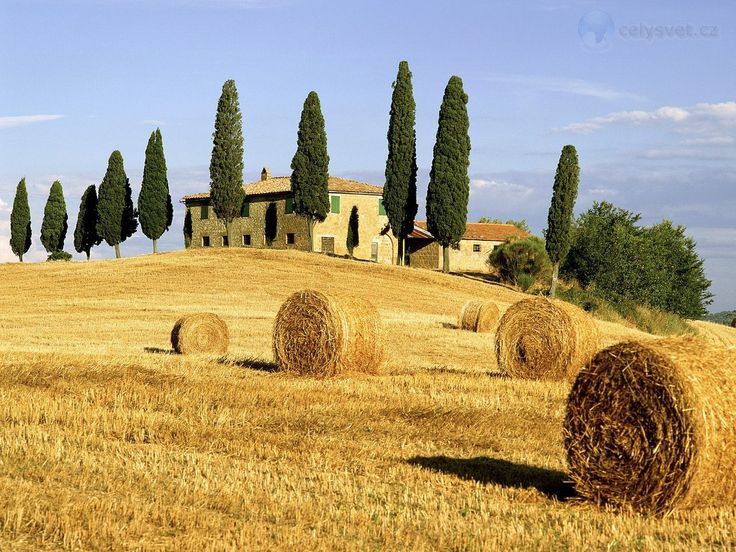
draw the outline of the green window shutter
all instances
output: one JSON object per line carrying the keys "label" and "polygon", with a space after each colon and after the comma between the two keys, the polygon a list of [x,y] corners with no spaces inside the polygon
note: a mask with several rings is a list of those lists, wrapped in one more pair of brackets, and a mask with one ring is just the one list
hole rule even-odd
{"label": "green window shutter", "polygon": [[286,198],[285,209],[285,214],[292,214],[293,212],[293,198],[289,197]]}
{"label": "green window shutter", "polygon": [[386,215],[386,212],[383,198],[379,198],[379,215]]}
{"label": "green window shutter", "polygon": [[340,196],[331,196],[330,201],[331,199],[331,213],[334,213],[339,214],[340,212]]}
{"label": "green window shutter", "polygon": [[249,208],[250,202],[246,199],[244,199],[241,206],[241,217],[249,217]]}
{"label": "green window shutter", "polygon": [[201,205],[200,219],[205,220],[209,218],[209,206],[207,205]]}

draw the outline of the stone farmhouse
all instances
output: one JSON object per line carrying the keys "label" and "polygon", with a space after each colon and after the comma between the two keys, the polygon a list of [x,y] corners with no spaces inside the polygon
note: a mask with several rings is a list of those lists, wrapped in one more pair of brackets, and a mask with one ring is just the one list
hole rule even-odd
{"label": "stone farmhouse", "polygon": [[[330,176],[328,182],[330,209],[325,221],[314,224],[314,251],[337,255],[347,255],[346,243],[350,214],[353,207],[357,207],[359,218],[359,245],[354,250],[354,258],[388,264],[392,262],[396,245],[392,235],[386,231],[388,220],[382,202],[382,187]],[[240,217],[234,220],[231,226],[231,236],[238,241],[237,246],[261,248],[309,250],[307,220],[293,212],[293,197],[289,176],[272,177],[268,169],[264,167],[260,180],[243,186],[245,196]],[[192,224],[191,247],[220,247],[228,245],[224,221],[217,218],[211,206],[209,192],[185,196],[182,201],[190,212]]]}
{"label": "stone farmhouse", "polygon": [[[479,223],[467,223],[464,236],[456,246],[450,248],[450,265],[453,271],[482,272],[487,270],[486,262],[490,252],[498,245],[502,245],[508,238],[521,238],[528,237],[529,233],[511,224]],[[426,222],[417,220],[413,232],[407,237],[408,263],[411,266],[436,270],[442,268],[442,248],[434,238],[427,230]]]}
{"label": "stone farmhouse", "polygon": [[[398,250],[396,240],[390,231],[382,199],[383,187],[346,179],[329,177],[328,184],[330,211],[324,221],[315,224],[313,236],[314,251],[341,256],[348,254],[346,243],[350,214],[353,207],[357,207],[359,218],[359,244],[354,250],[354,258],[386,264],[394,262]],[[264,167],[260,180],[243,186],[245,195],[240,217],[232,221],[231,236],[243,247],[309,250],[307,220],[293,212],[293,197],[289,176],[273,177]],[[509,224],[468,223],[463,239],[449,251],[452,271],[485,272],[488,254],[507,239],[528,237],[527,232]],[[190,213],[192,223],[191,248],[228,246],[224,221],[217,218],[211,206],[209,192],[185,196],[182,201]],[[427,230],[426,222],[418,221],[406,241],[406,265],[436,270],[442,267],[442,248]]]}

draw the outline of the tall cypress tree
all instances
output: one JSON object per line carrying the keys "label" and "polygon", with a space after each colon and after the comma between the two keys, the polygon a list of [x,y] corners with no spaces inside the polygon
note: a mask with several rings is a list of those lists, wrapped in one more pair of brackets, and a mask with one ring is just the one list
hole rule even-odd
{"label": "tall cypress tree", "polygon": [[79,212],[74,234],[74,244],[75,250],[79,253],[85,252],[88,262],[90,258],[91,247],[101,244],[102,239],[97,232],[97,216],[98,218],[97,205],[98,202],[96,190],[94,185],[90,185],[83,194],[80,203]]}
{"label": "tall cypress tree", "polygon": [[240,213],[244,195],[243,189],[244,151],[242,127],[242,117],[239,105],[238,94],[234,80],[229,80],[224,83],[218,104],[213,137],[213,147],[210,165],[210,179],[211,201],[215,214],[225,222],[229,247],[233,244],[230,234],[230,224]]}
{"label": "tall cypress tree", "polygon": [[388,154],[385,172],[385,185],[383,193],[383,202],[393,234],[398,240],[397,264],[403,264],[403,254],[405,237],[413,230],[414,222],[418,207],[416,197],[417,164],[416,159],[415,104],[411,79],[412,75],[407,61],[401,61],[393,88],[388,135]]}
{"label": "tall cypress tree", "polygon": [[97,222],[97,234],[115,249],[116,258],[120,258],[120,250],[119,245],[135,233],[137,226],[136,213],[132,200],[132,191],[124,169],[123,157],[119,151],[115,150],[109,158],[107,171],[99,188],[97,209],[98,213]]}
{"label": "tall cypress tree", "polygon": [[68,217],[61,183],[57,180],[52,184],[47,202],[44,211],[44,216],[41,229],[41,241],[44,247],[49,254],[63,250],[65,238],[68,228]]}
{"label": "tall cypress tree", "polygon": [[173,216],[173,207],[168,184],[166,163],[160,129],[151,133],[146,150],[142,185],[138,200],[138,211],[142,231],[153,243],[153,252],[157,254],[157,241],[171,225]]}
{"label": "tall cypress tree", "polygon": [[10,242],[11,248],[14,254],[19,257],[21,263],[23,260],[23,255],[30,249],[31,241],[31,217],[26,186],[25,177],[20,180],[17,187],[10,218],[10,223],[11,237]]}
{"label": "tall cypress tree", "polygon": [[193,233],[192,223],[192,219],[191,210],[187,207],[184,221],[183,230],[185,244],[185,248],[189,248],[191,245]]}
{"label": "tall cypress tree", "polygon": [[553,272],[550,290],[550,296],[555,297],[560,265],[564,260],[570,248],[572,239],[571,228],[574,205],[577,197],[579,178],[579,167],[577,151],[573,145],[565,145],[562,150],[556,172],[551,203],[549,210],[546,236],[546,249],[553,264]]}
{"label": "tall cypress tree", "polygon": [[426,204],[428,230],[443,247],[443,272],[449,272],[449,246],[459,242],[465,232],[469,194],[469,179],[468,174],[470,147],[469,124],[467,109],[468,95],[464,92],[462,80],[456,76],[452,76],[446,87],[439,114],[438,129],[435,143]]}
{"label": "tall cypress tree", "polygon": [[346,248],[351,259],[353,256],[354,248],[358,247],[360,242],[359,239],[359,215],[357,206],[353,206],[349,217],[346,244]]}
{"label": "tall cypress tree", "polygon": [[311,91],[305,100],[299,124],[297,140],[297,149],[291,163],[292,172],[291,181],[292,190],[294,197],[294,212],[306,218],[308,223],[308,239],[311,251],[313,251],[313,228],[317,221],[324,221],[330,208],[328,187],[329,169],[329,156],[327,150],[327,141],[324,118],[322,114],[319,98],[316,92]]}

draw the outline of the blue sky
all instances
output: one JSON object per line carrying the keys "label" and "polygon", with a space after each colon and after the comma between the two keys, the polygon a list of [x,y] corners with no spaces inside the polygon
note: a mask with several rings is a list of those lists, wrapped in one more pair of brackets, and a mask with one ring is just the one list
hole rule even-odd
{"label": "blue sky", "polygon": [[[46,258],[38,239],[43,208],[52,181],[58,177],[64,186],[72,229],[83,188],[101,182],[111,150],[121,150],[136,197],[139,190],[146,140],[157,125],[162,129],[173,197],[207,189],[214,113],[223,81],[236,79],[244,118],[246,179],[253,179],[265,164],[276,174],[288,174],[302,102],[310,90],[318,91],[326,120],[331,173],[382,185],[391,87],[400,60],[408,59],[414,78],[420,175],[420,204],[424,200],[440,101],[449,76],[462,76],[469,99],[472,150],[470,217],[525,218],[536,233],[544,229],[555,167],[563,144],[577,145],[582,169],[577,213],[599,199],[642,213],[645,224],[667,218],[686,226],[697,242],[716,295],[712,310],[736,308],[736,289],[732,284],[736,263],[736,75],[734,67],[736,4],[732,2],[638,1],[600,2],[557,0],[505,1],[149,0],[0,0],[0,260],[12,260],[7,240],[9,210],[19,178],[28,178],[35,237],[30,259]],[[183,207],[178,203],[174,227],[160,242],[163,250],[182,248]],[[125,257],[150,252],[150,242],[140,233],[121,246]],[[92,252],[94,257],[110,256],[113,249],[103,244]],[[70,232],[66,250],[74,250]]]}

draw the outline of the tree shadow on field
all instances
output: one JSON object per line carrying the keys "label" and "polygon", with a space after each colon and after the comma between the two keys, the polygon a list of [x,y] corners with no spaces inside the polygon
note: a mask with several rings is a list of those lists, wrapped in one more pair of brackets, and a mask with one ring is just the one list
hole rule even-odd
{"label": "tree shadow on field", "polygon": [[251,358],[235,358],[224,356],[218,359],[219,364],[249,369],[266,372],[274,372],[278,371],[278,367],[276,363],[271,361],[267,361],[262,359],[253,357]]}
{"label": "tree shadow on field", "polygon": [[144,352],[149,353],[158,354],[173,355],[177,353],[172,349],[163,348],[157,347],[144,347]]}
{"label": "tree shadow on field", "polygon": [[486,457],[466,458],[452,458],[444,456],[424,457],[419,456],[408,459],[407,463],[437,472],[454,475],[462,479],[487,484],[496,484],[504,487],[525,489],[534,488],[549,498],[560,501],[566,501],[576,495],[573,485],[566,473],[558,471]]}

